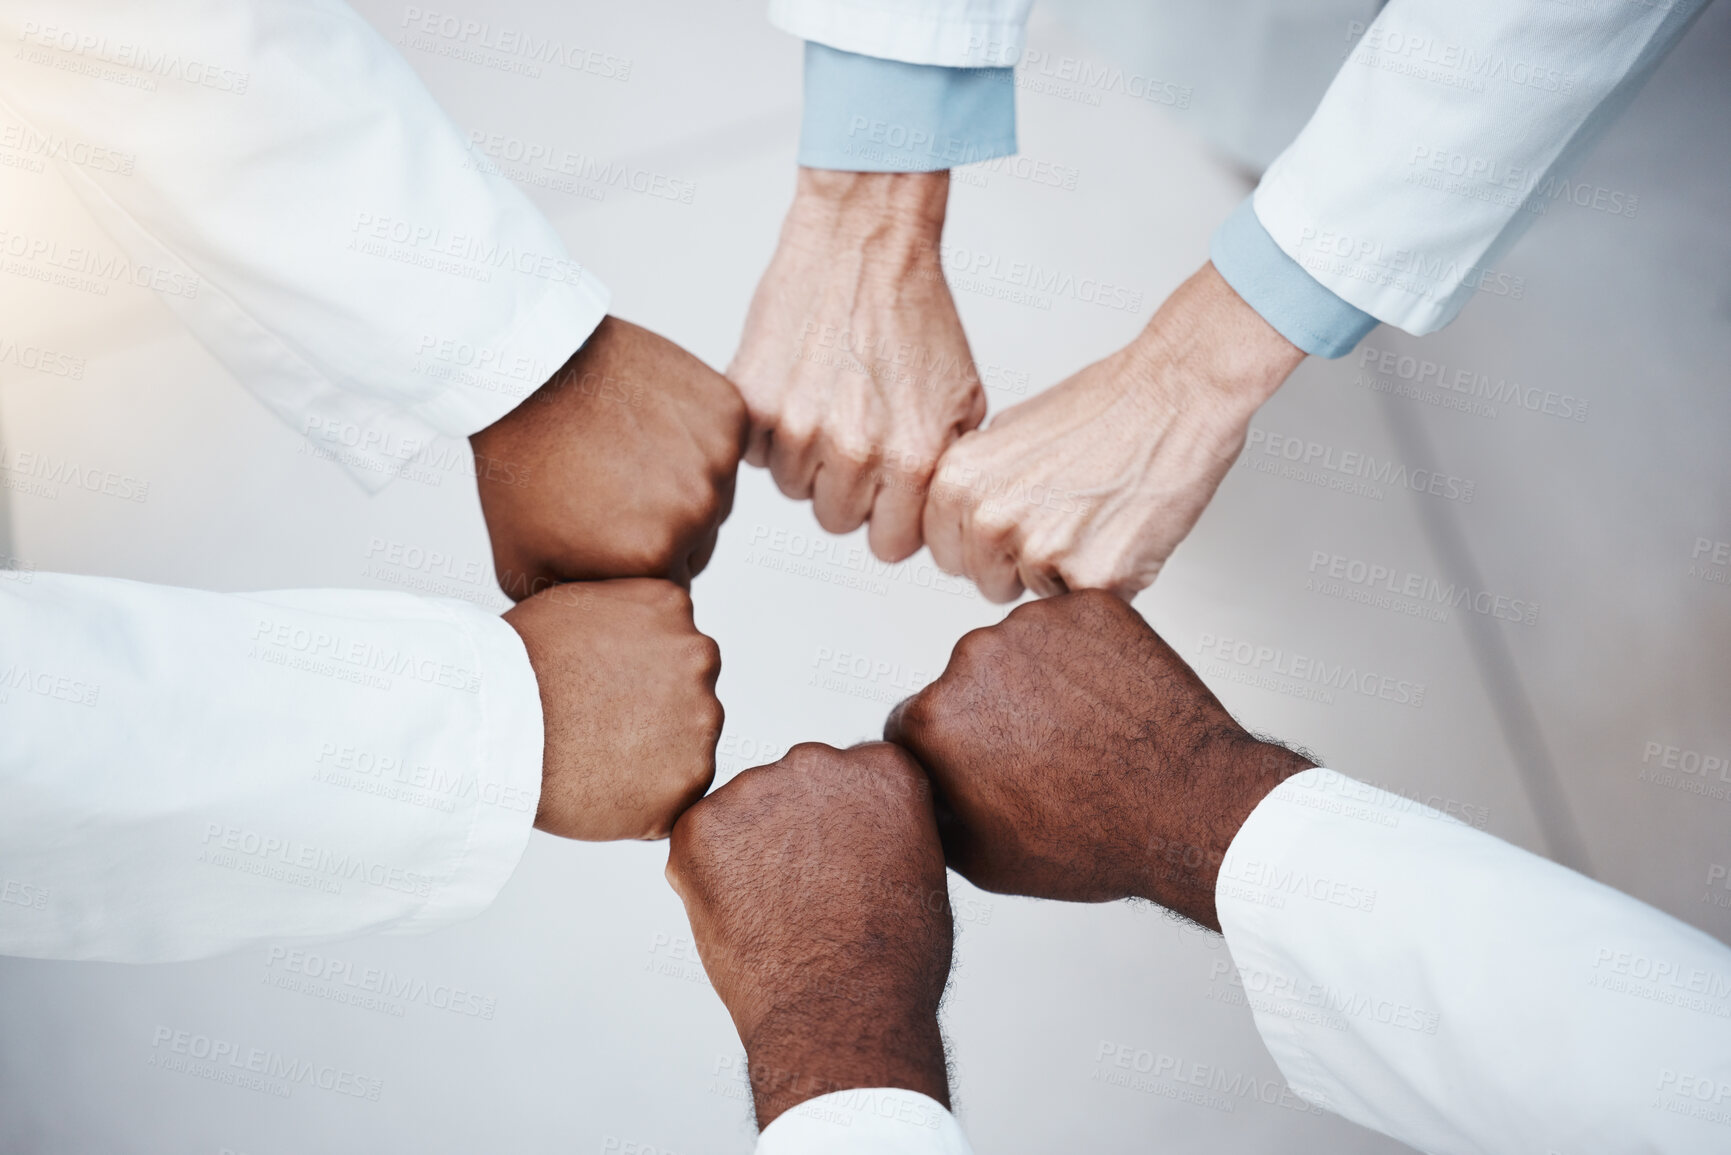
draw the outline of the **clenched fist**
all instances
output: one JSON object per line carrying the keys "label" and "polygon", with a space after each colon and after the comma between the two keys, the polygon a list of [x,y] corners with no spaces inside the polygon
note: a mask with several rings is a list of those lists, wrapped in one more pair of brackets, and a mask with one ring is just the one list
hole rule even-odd
{"label": "clenched fist", "polygon": [[738,352],[727,372],[749,405],[752,431],[746,460],[768,468],[787,497],[812,500],[815,519],[827,532],[846,533],[869,521],[868,545],[884,561],[898,561],[918,551],[928,480],[941,452],[960,434],[978,425],[986,413],[986,397],[941,266],[939,246],[948,195],[949,173],[857,173],[804,169],[775,254],[756,291]]}
{"label": "clenched fist", "polygon": [[885,735],[910,751],[931,774],[949,864],[984,890],[1080,902],[1147,898],[1218,930],[1213,888],[1227,847],[1257,802],[1285,778],[1312,765],[1298,754],[1254,738],[1235,721],[1182,659],[1123,600],[1095,590],[1022,605],[998,625],[964,635],[942,676],[894,710]]}
{"label": "clenched fist", "polygon": [[706,565],[731,504],[746,429],[744,404],[728,381],[672,342],[627,322],[608,316],[559,372],[511,413],[471,437],[482,507],[492,540],[495,565],[503,590],[516,601],[560,581],[656,576],[686,585]]}
{"label": "clenched fist", "polygon": [[544,713],[543,785],[535,826],[552,834],[584,840],[666,838],[680,814],[704,794],[712,780],[724,712],[713,691],[721,664],[718,646],[694,627],[689,596],[679,587],[663,580],[626,579],[558,585],[529,598],[503,615],[524,642],[538,682]]}
{"label": "clenched fist", "polygon": [[1026,588],[1044,597],[1079,589],[1107,589],[1127,599],[1151,583],[1170,553],[1192,528],[1242,448],[1252,414],[1305,357],[1235,293],[1209,264],[1164,302],[1143,333],[1127,347],[994,418],[987,429],[967,434],[950,447],[938,467],[923,518],[923,535],[939,568],[971,577],[989,600],[1012,601]]}
{"label": "clenched fist", "polygon": [[943,860],[925,776],[904,751],[882,742],[842,751],[815,743],[797,746],[775,764],[746,771],[685,813],[674,830],[667,875],[685,904],[701,959],[746,1048],[759,1126],[808,1098],[854,1087],[894,1087],[917,1091],[948,1106],[947,1076],[937,1014],[950,969],[953,931]]}

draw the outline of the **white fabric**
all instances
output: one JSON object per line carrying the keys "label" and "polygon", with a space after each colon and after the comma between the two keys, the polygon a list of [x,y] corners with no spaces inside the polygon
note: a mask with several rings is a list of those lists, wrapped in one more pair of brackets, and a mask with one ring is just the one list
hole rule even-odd
{"label": "white fabric", "polygon": [[[1309,1101],[1433,1155],[1532,1155],[1547,1152],[1688,1155],[1722,1154],[1731,1130],[1731,948],[1655,909],[1423,805],[1322,768],[1290,778],[1260,803],[1230,846],[1216,889],[1218,911],[1241,988],[1260,1033],[1292,1089]],[[929,1127],[821,1128],[779,1119],[764,1132],[758,1155],[949,1155],[962,1140]],[[811,1101],[840,1111],[838,1095]]]}
{"label": "white fabric", "polygon": [[1020,61],[1025,43],[1025,24],[1034,0],[772,0],[768,17],[773,25],[798,37],[850,52],[911,63],[955,67],[1009,67]]}
{"label": "white fabric", "polygon": [[543,729],[538,687],[521,640],[503,620],[461,602],[366,590],[218,594],[101,578],[29,573],[0,580],[0,953],[37,957],[149,962],[197,958],[271,938],[424,931],[474,915],[491,903],[527,845],[539,797]]}
{"label": "white fabric", "polygon": [[[1256,213],[1279,247],[1340,298],[1390,324],[1420,335],[1447,325],[1476,291],[1514,297],[1525,285],[1493,266],[1536,214],[1523,203],[1549,204],[1571,167],[1703,8],[1706,0],[1392,0],[1366,29],[1341,27],[1342,67],[1299,137],[1273,162],[1255,194]],[[771,19],[787,31],[852,52],[920,63],[955,65],[1008,64],[1019,60],[1030,0],[771,0]],[[952,46],[993,37],[1015,49],[992,60],[972,59]]]}
{"label": "white fabric", "polygon": [[1538,0],[1393,0],[1357,42],[1305,129],[1267,171],[1255,195],[1256,214],[1282,249],[1335,294],[1382,321],[1416,334],[1432,332],[1450,322],[1476,291],[1512,297],[1525,289],[1495,263],[1536,215],[1522,203],[1548,205],[1574,164],[1702,9],[1706,0],[1630,0],[1585,4]]}
{"label": "white fabric", "polygon": [[904,1152],[910,1155],[972,1155],[972,1151],[957,1121],[939,1102],[915,1091],[889,1088],[862,1088],[836,1092],[811,1099],[777,1117],[760,1135],[755,1155],[879,1155],[886,1152]]}
{"label": "white fabric", "polygon": [[1422,805],[1321,768],[1291,778],[1263,800],[1234,839],[1216,885],[1218,913],[1241,985],[1263,1039],[1295,1092],[1312,1102],[1434,1155],[1531,1155],[1536,1152],[1723,1153],[1731,1143],[1731,948],[1656,909]]}
{"label": "white fabric", "polygon": [[461,438],[498,420],[579,348],[607,310],[607,290],[569,256],[554,229],[508,180],[479,164],[406,62],[369,24],[336,0],[0,0],[0,17],[12,41],[0,58],[0,106],[39,136],[133,155],[131,165],[59,164],[60,170],[142,277],[174,287],[162,297],[221,362],[271,409],[346,466],[369,489],[381,488],[437,434]]}

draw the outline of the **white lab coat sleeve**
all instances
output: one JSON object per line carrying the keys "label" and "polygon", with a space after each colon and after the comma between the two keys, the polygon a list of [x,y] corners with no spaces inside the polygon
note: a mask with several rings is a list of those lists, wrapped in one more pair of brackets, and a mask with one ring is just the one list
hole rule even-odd
{"label": "white lab coat sleeve", "polygon": [[543,729],[538,687],[521,640],[505,621],[461,602],[374,591],[290,591],[220,594],[107,579],[29,572],[0,579],[0,950],[30,957],[146,962],[191,959],[270,939],[425,931],[484,910],[513,871],[528,841],[539,797]]}
{"label": "white lab coat sleeve", "polygon": [[381,488],[438,435],[462,437],[490,425],[546,380],[582,344],[607,310],[606,288],[571,257],[548,221],[466,141],[393,46],[339,0],[0,0],[0,17],[13,42],[0,57],[0,105],[42,148],[115,241],[121,256],[54,245],[47,258],[73,275],[152,286],[218,360],[275,412],[371,489]]}
{"label": "white lab coat sleeve", "polygon": [[972,1155],[972,1151],[957,1121],[940,1103],[921,1093],[897,1088],[859,1088],[831,1093],[808,1100],[777,1117],[761,1134],[754,1155]]}
{"label": "white lab coat sleeve", "polygon": [[[1557,199],[1577,195],[1567,178],[1578,160],[1702,10],[1705,0],[1560,3],[1553,0],[1392,0],[1356,42],[1300,136],[1271,165],[1254,195],[1256,215],[1282,250],[1337,296],[1378,319],[1418,335],[1446,326],[1476,291],[1502,296],[1524,295],[1524,284],[1493,266],[1531,221]],[[1624,192],[1589,189],[1589,202],[1607,211],[1633,211]]]}
{"label": "white lab coat sleeve", "polygon": [[1034,0],[770,0],[769,17],[773,25],[796,36],[847,52],[916,64],[974,68],[1015,66],[1021,59],[1025,45],[1025,25]]}
{"label": "white lab coat sleeve", "polygon": [[1731,950],[1706,934],[1631,898],[1430,808],[1323,768],[1288,779],[1260,803],[1231,844],[1216,885],[1217,908],[1240,986],[1263,1040],[1295,1092],[1312,1102],[1433,1155],[1531,1155],[1545,1152],[1724,1153],[1731,1137]]}

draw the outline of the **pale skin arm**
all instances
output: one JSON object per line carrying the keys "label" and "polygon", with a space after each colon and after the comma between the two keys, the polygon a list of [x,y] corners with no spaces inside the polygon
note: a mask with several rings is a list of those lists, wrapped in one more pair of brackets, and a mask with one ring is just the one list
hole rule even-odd
{"label": "pale skin arm", "polygon": [[941,569],[970,576],[991,601],[1012,601],[1026,588],[1043,597],[1079,589],[1105,589],[1127,599],[1152,583],[1168,556],[1194,525],[1244,444],[1250,418],[1305,357],[1228,286],[1211,264],[1206,264],[1167,299],[1139,336],[1123,349],[996,417],[987,428],[961,436],[941,460],[923,516],[923,535]]}
{"label": "pale skin arm", "polygon": [[811,501],[818,523],[830,532],[847,533],[869,521],[869,547],[884,561],[905,559],[921,546],[921,517],[931,473],[943,449],[984,418],[986,398],[941,266],[940,245],[949,188],[949,173],[854,173],[802,168],[776,252],[754,295],[740,346],[727,373],[745,399],[752,425],[745,460],[768,469],[786,496]]}

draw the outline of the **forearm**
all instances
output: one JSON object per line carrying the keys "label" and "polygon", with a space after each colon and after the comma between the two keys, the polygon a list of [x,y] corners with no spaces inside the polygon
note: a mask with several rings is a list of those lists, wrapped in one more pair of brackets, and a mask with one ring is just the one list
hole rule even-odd
{"label": "forearm", "polygon": [[1176,386],[1206,402],[1208,411],[1230,421],[1248,421],[1250,415],[1278,389],[1307,354],[1276,330],[1228,284],[1210,262],[1190,277],[1163,303],[1130,348],[1135,370],[1130,380],[1136,384],[1161,382],[1163,393]]}
{"label": "forearm", "polygon": [[373,591],[302,591],[225,595],[105,579],[36,574],[31,582],[0,585],[0,631],[9,641],[0,702],[0,771],[8,804],[0,814],[0,864],[6,877],[27,880],[47,896],[43,911],[0,906],[0,951],[38,957],[160,961],[201,957],[267,938],[431,929],[485,909],[526,846],[540,788],[542,715],[533,671],[515,634],[498,619],[461,605]]}
{"label": "forearm", "polygon": [[802,167],[798,173],[795,198],[783,230],[800,241],[822,240],[834,246],[860,251],[868,260],[904,261],[923,251],[934,258],[945,220],[950,183],[948,171],[897,173],[844,172]]}
{"label": "forearm", "polygon": [[745,1044],[758,1126],[763,1129],[788,1110],[816,1097],[859,1088],[898,1088],[914,1091],[948,1107],[949,1095],[943,1043],[935,1012],[899,1013],[890,1008],[862,1006],[858,999],[838,998],[815,1001],[796,1010],[772,1015]]}
{"label": "forearm", "polygon": [[1190,788],[1174,798],[1162,799],[1149,819],[1146,880],[1137,893],[1210,929],[1221,930],[1217,901],[1220,871],[1241,828],[1264,799],[1286,781],[1314,766],[1302,755],[1277,744],[1256,740],[1235,728],[1193,738],[1194,754],[1187,760]]}
{"label": "forearm", "polygon": [[1723,1129],[1710,1115],[1731,1108],[1731,949],[1651,907],[1417,803],[1320,768],[1288,780],[1258,806],[1233,841],[1218,880],[1219,913],[1240,985],[1266,1043],[1293,1088],[1309,1100],[1423,1150],[1507,1153],[1568,1149],[1584,1140],[1603,1150],[1705,1152],[1722,1148]]}
{"label": "forearm", "polygon": [[[113,165],[61,165],[62,173],[137,271],[154,271],[163,299],[207,348],[271,410],[369,488],[381,487],[438,436],[463,437],[498,419],[560,367],[606,312],[607,289],[569,255],[554,228],[445,115],[405,60],[370,24],[340,3],[294,4],[244,0],[216,8],[196,0],[124,4],[69,0],[52,6],[52,21],[19,13],[20,55],[0,71],[0,103],[43,136],[101,142],[117,160]],[[220,62],[200,71],[206,84],[169,76],[142,101],[138,92],[72,68],[61,44],[99,32],[106,43],[160,44],[171,28],[176,58]]]}
{"label": "forearm", "polygon": [[1594,141],[1704,6],[1700,0],[1673,3],[1573,5],[1533,0],[1392,0],[1356,42],[1307,126],[1268,171],[1254,197],[1257,216],[1284,252],[1345,302],[1387,323],[1421,335],[1447,324],[1476,291],[1517,297],[1519,286],[1491,267],[1555,194],[1559,180]]}
{"label": "forearm", "polygon": [[846,51],[913,63],[952,67],[1013,66],[1020,58],[1025,38],[1025,26],[1034,0],[873,0],[869,5],[845,0],[771,0],[770,23],[794,35]]}

